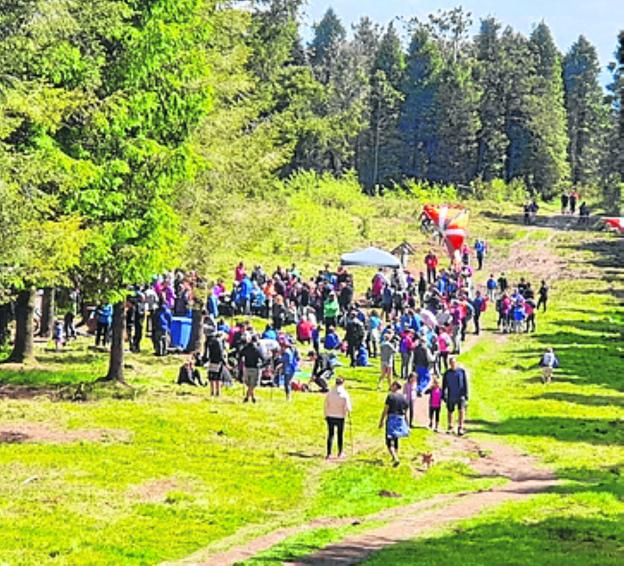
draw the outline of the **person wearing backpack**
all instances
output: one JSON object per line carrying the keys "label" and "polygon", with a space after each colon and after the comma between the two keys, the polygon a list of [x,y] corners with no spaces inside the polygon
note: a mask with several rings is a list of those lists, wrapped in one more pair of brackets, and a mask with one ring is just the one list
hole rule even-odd
{"label": "person wearing backpack", "polygon": [[543,355],[540,364],[541,369],[542,367],[542,382],[546,384],[551,384],[554,370],[559,367],[559,362],[554,352],[553,348],[548,348]]}
{"label": "person wearing backpack", "polygon": [[447,434],[453,433],[453,416],[456,409],[458,410],[458,426],[457,433],[460,437],[465,434],[465,415],[468,399],[468,379],[465,370],[457,365],[457,361],[454,356],[449,359],[450,368],[444,373],[442,387],[442,395],[447,407],[448,417],[448,425]]}

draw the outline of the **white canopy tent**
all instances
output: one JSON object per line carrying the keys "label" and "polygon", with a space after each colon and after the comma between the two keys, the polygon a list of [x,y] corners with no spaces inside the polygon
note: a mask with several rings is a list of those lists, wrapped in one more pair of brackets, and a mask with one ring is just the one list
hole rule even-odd
{"label": "white canopy tent", "polygon": [[374,247],[370,247],[365,249],[341,255],[341,265],[346,266],[386,267],[391,268],[401,268],[401,263],[398,258],[383,250]]}

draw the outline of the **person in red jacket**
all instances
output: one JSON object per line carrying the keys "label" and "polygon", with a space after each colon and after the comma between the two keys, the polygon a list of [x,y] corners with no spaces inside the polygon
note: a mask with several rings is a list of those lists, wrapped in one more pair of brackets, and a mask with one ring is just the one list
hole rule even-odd
{"label": "person in red jacket", "polygon": [[433,284],[435,282],[437,275],[438,258],[437,257],[431,249],[425,257],[425,262],[427,269],[427,280],[429,284]]}

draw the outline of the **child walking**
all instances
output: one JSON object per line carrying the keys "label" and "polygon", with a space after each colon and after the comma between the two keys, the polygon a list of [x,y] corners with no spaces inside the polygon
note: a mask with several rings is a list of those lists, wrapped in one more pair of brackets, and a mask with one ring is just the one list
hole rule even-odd
{"label": "child walking", "polygon": [[[440,413],[442,400],[442,390],[438,379],[434,378],[430,387],[424,392],[429,395],[429,428],[433,428],[435,432],[438,432],[439,428]],[[433,426],[435,420],[435,427]]]}
{"label": "child walking", "polygon": [[64,342],[64,331],[63,324],[60,320],[56,320],[54,326],[53,337],[55,345],[55,351],[58,352],[62,349]]}

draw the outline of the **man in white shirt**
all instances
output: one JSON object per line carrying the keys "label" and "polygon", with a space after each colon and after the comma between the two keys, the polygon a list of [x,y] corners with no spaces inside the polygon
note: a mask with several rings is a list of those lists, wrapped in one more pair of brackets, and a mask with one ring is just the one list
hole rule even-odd
{"label": "man in white shirt", "polygon": [[344,379],[340,377],[336,379],[336,385],[326,395],[324,406],[324,412],[328,428],[327,447],[327,454],[326,459],[330,459],[332,453],[334,433],[335,428],[337,431],[338,459],[344,458],[343,445],[345,419],[352,409],[351,400],[344,386]]}

